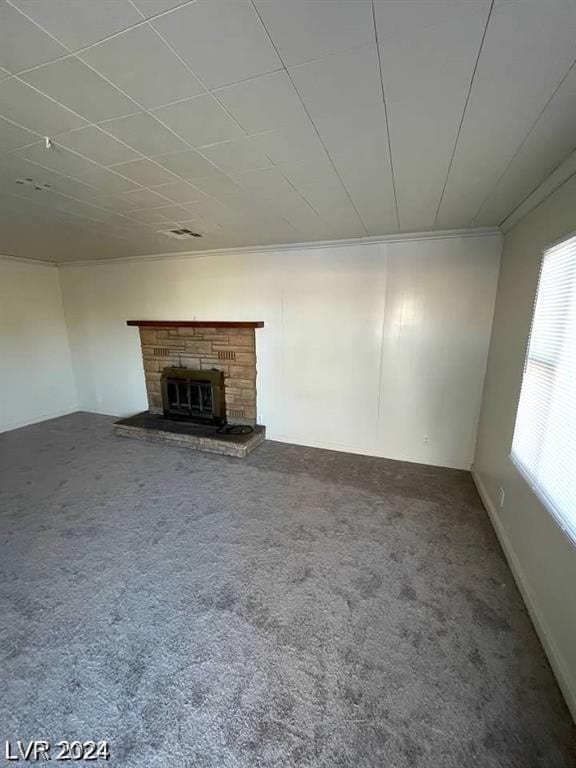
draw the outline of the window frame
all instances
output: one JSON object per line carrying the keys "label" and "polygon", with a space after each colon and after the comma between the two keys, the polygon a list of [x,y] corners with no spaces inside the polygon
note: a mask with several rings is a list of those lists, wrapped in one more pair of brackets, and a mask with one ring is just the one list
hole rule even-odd
{"label": "window frame", "polygon": [[[572,240],[576,241],[576,229],[547,244],[541,249],[537,284],[532,304],[529,333],[526,343],[515,415],[509,453],[509,458],[519,475],[536,496],[554,522],[566,536],[574,548],[576,548],[576,514],[573,521],[559,511],[558,506],[542,485],[537,482],[529,469],[514,452],[514,440],[520,407],[522,391],[527,369],[530,363],[539,367],[554,371],[558,369],[560,364],[559,360],[537,355],[530,356],[530,350],[536,313],[536,309],[539,296],[545,260],[550,251]],[[548,419],[551,401],[548,401],[546,412],[546,417]],[[538,454],[542,449],[542,443],[538,448]]]}

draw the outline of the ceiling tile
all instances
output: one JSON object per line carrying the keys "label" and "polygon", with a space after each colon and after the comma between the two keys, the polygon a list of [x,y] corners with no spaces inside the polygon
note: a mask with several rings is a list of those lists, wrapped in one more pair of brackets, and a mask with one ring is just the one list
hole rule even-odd
{"label": "ceiling tile", "polygon": [[51,195],[47,194],[42,198],[51,206],[58,210],[63,211],[79,216],[95,220],[101,220],[105,214],[96,207],[82,201],[77,200],[71,197],[67,197],[56,194]]}
{"label": "ceiling tile", "polygon": [[77,176],[78,171],[85,170],[90,161],[79,156],[57,145],[53,145],[51,149],[46,149],[44,143],[38,141],[33,145],[16,151],[15,155],[35,163],[43,167],[52,169],[61,174],[73,177]]}
{"label": "ceiling tile", "polygon": [[370,159],[361,161],[352,156],[349,160],[347,156],[334,158],[339,175],[369,235],[385,234],[398,232],[398,225],[393,187],[388,152],[382,151],[378,154],[374,153]]}
{"label": "ceiling tile", "polygon": [[53,143],[78,153],[102,165],[107,166],[137,158],[138,154],[124,144],[94,126],[89,126],[59,136]]}
{"label": "ceiling tile", "polygon": [[49,0],[49,2],[36,0],[12,0],[10,1],[71,50],[77,50],[103,39],[141,21],[141,16],[128,0],[101,0],[97,2],[90,0]]}
{"label": "ceiling tile", "polygon": [[23,80],[57,101],[91,121],[95,122],[136,112],[140,108],[76,57],[69,57],[33,70],[22,75]]}
{"label": "ceiling tile", "polygon": [[491,189],[480,210],[472,222],[472,226],[490,226],[499,225],[523,200],[532,191],[554,171],[576,148],[576,134],[574,128],[576,124],[576,64],[549,103],[516,155],[504,170],[495,188]]}
{"label": "ceiling tile", "polygon": [[156,158],[156,162],[160,163],[164,167],[184,178],[193,179],[197,177],[212,175],[220,173],[218,169],[194,150],[185,151],[162,156]]}
{"label": "ceiling tile", "polygon": [[199,147],[242,137],[245,133],[209,93],[154,110],[154,114],[187,142],[191,146]]}
{"label": "ceiling tile", "polygon": [[291,69],[291,74],[343,182],[369,234],[397,231],[398,225],[386,125],[377,52],[374,45],[329,57],[324,60],[302,65]]}
{"label": "ceiling tile", "polygon": [[308,203],[303,199],[284,177],[277,168],[253,171],[238,176],[238,182],[244,187],[268,202],[271,208],[277,210],[280,215],[295,226],[303,223],[314,224],[318,216]]}
{"label": "ceiling tile", "polygon": [[[62,175],[52,170],[43,168],[17,155],[0,155],[0,179],[9,185],[22,178],[31,178],[38,185],[49,185],[52,192],[68,195],[80,200],[88,200],[98,193],[97,189],[77,180]],[[18,195],[37,197],[33,185],[18,186]]]}
{"label": "ceiling tile", "polygon": [[463,3],[459,0],[447,0],[441,3],[431,3],[427,0],[413,0],[408,3],[398,0],[378,0],[375,5],[382,71],[386,88],[386,100],[399,210],[400,225],[403,231],[433,227],[438,206],[490,8],[490,0],[478,0],[473,3]]}
{"label": "ceiling tile", "polygon": [[38,140],[38,135],[12,123],[0,117],[0,152],[9,150],[29,144]]}
{"label": "ceiling tile", "polygon": [[131,180],[127,179],[115,172],[115,168],[106,169],[92,164],[83,174],[76,177],[96,187],[100,192],[121,193],[137,187],[138,183]]}
{"label": "ceiling tile", "polygon": [[144,158],[139,160],[132,161],[114,166],[113,170],[131,179],[142,186],[153,186],[166,183],[177,180],[173,174],[148,159]]}
{"label": "ceiling tile", "polygon": [[248,137],[213,145],[202,149],[204,155],[226,173],[234,173],[270,167],[272,163],[264,151]]}
{"label": "ceiling tile", "polygon": [[186,209],[176,205],[162,206],[164,207],[139,209],[131,211],[127,215],[140,221],[153,223],[162,221],[177,222],[189,218],[190,214]]}
{"label": "ceiling tile", "polygon": [[129,207],[125,209],[128,211],[149,208],[159,207],[167,205],[167,200],[160,194],[148,189],[141,189],[126,193],[122,196],[127,202]]}
{"label": "ceiling tile", "polygon": [[133,3],[144,16],[144,17],[149,18],[157,14],[169,11],[188,1],[189,0],[132,0]]}
{"label": "ceiling tile", "polygon": [[18,72],[24,69],[42,64],[67,54],[66,49],[17,10],[3,0],[0,0],[0,63],[8,72]]}
{"label": "ceiling tile", "polygon": [[285,64],[289,66],[325,57],[325,56],[368,44],[374,42],[374,33],[371,0],[331,0],[331,2],[311,2],[307,0],[256,0],[256,5],[264,23],[273,40],[276,47]]}
{"label": "ceiling tile", "polygon": [[179,181],[155,187],[155,191],[175,203],[186,203],[204,199],[205,195],[193,186],[184,181]]}
{"label": "ceiling tile", "polygon": [[134,183],[105,169],[88,159],[56,145],[47,151],[43,143],[39,143],[25,149],[17,150],[17,155],[42,166],[79,180],[96,187],[100,191],[120,192],[135,187]]}
{"label": "ceiling tile", "polygon": [[307,121],[304,125],[269,131],[254,135],[252,139],[270,158],[275,163],[294,163],[306,160],[313,162],[321,160],[325,155],[324,147],[311,123]]}
{"label": "ceiling tile", "polygon": [[290,73],[296,87],[313,121],[326,116],[332,121],[334,117],[346,117],[358,123],[363,120],[364,116],[382,108],[382,92],[377,51],[374,45],[329,57],[325,59],[291,68]]}
{"label": "ceiling tile", "polygon": [[365,235],[366,231],[343,186],[331,163],[325,157],[319,162],[304,162],[282,165],[280,169],[282,173],[302,196],[334,231],[348,232],[348,237],[356,236],[360,237]]}
{"label": "ceiling tile", "polygon": [[503,169],[510,161],[574,61],[574,41],[576,37],[576,9],[573,2],[562,0],[524,0],[520,2],[496,1],[488,27],[436,224],[440,227],[468,226],[486,197],[496,185]]}
{"label": "ceiling tile", "polygon": [[[132,193],[128,192],[123,194],[119,193],[98,193],[89,198],[89,202],[104,209],[107,209],[113,212],[122,213],[137,207],[129,197]],[[136,193],[148,190],[137,189]]]}
{"label": "ceiling tile", "polygon": [[167,40],[198,76],[210,89],[236,82],[282,68],[281,64],[257,15],[249,0],[197,0],[192,3],[153,21],[153,25]]}
{"label": "ceiling tile", "polygon": [[194,184],[203,192],[218,199],[222,199],[227,196],[236,195],[243,195],[245,192],[232,178],[222,173],[220,174],[202,178],[198,178],[194,180]]}
{"label": "ceiling tile", "polygon": [[0,114],[13,121],[41,135],[54,135],[86,125],[86,121],[20,81],[10,78],[0,82]]}
{"label": "ceiling tile", "polygon": [[164,43],[151,27],[146,24],[101,43],[82,53],[81,58],[92,66],[145,108],[150,108],[202,93],[205,89],[190,71]]}
{"label": "ceiling tile", "polygon": [[147,113],[138,113],[138,114],[106,122],[101,125],[102,129],[112,134],[144,155],[152,156],[170,153],[186,149],[186,144],[165,127],[153,116]]}
{"label": "ceiling tile", "polygon": [[267,130],[301,124],[309,121],[301,102],[286,72],[282,71],[266,75],[218,90],[214,94],[224,105],[243,128],[250,134],[262,132]]}

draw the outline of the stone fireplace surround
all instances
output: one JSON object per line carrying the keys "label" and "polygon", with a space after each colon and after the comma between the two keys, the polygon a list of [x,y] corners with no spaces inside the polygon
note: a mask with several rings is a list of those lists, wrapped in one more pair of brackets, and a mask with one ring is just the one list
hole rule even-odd
{"label": "stone fireplace surround", "polygon": [[253,425],[257,424],[256,399],[256,372],[255,329],[263,327],[264,322],[216,321],[153,321],[131,320],[126,323],[139,329],[150,414],[162,414],[161,377],[163,368],[182,367],[198,370],[221,370],[224,374],[226,418],[228,423]]}
{"label": "stone fireplace surround", "polygon": [[[182,321],[153,321],[133,320],[126,323],[139,329],[149,407],[148,411],[121,419],[114,424],[114,433],[120,436],[167,443],[196,450],[242,458],[246,456],[266,439],[265,427],[256,423],[256,370],[255,329],[263,327],[264,322]],[[161,383],[163,369],[180,368],[198,371],[214,369],[224,372],[226,427],[183,419],[164,418]],[[230,425],[248,425],[249,429],[245,426],[230,429]]]}

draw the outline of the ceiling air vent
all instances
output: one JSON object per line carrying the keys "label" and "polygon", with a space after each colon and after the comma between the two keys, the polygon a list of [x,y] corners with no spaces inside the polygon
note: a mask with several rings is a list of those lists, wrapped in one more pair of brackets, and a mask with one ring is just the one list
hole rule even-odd
{"label": "ceiling air vent", "polygon": [[192,238],[198,238],[202,237],[202,234],[191,230],[186,228],[177,228],[179,229],[165,230],[159,230],[160,233],[165,235],[171,238],[176,239],[182,240]]}

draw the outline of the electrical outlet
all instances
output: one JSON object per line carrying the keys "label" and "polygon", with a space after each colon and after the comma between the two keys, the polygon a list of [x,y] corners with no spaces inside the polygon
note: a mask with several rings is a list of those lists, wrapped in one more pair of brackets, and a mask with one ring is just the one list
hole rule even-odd
{"label": "electrical outlet", "polygon": [[502,508],[504,507],[505,499],[505,492],[503,488],[499,487],[498,491],[499,507]]}
{"label": "electrical outlet", "polygon": [[426,434],[423,438],[423,444],[426,446],[430,445],[429,444],[429,438]]}

